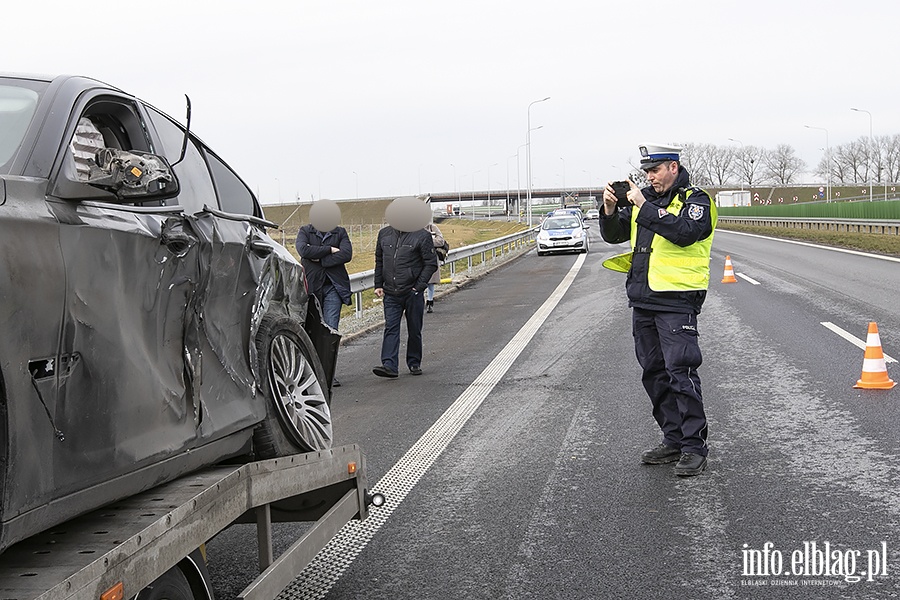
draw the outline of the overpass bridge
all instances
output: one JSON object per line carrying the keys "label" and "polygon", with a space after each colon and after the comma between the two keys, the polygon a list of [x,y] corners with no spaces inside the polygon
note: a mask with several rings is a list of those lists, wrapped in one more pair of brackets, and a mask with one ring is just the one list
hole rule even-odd
{"label": "overpass bridge", "polygon": [[[488,190],[460,192],[441,192],[420,194],[416,196],[434,204],[448,203],[461,204],[467,206],[494,206],[508,209],[510,213],[517,213],[516,208],[526,209],[527,190],[521,189],[512,190]],[[578,202],[584,205],[594,202],[595,198],[599,198],[603,188],[593,187],[568,187],[566,188],[554,188],[532,189],[531,193],[534,205],[543,205],[552,204],[555,200],[561,207],[566,203]],[[395,196],[372,198],[359,198],[358,201],[373,200],[393,200]],[[336,201],[348,201],[351,199],[332,199]]]}
{"label": "overpass bridge", "polygon": [[[517,189],[515,190],[489,190],[462,192],[448,192],[432,193],[421,195],[425,200],[433,204],[450,203],[464,205],[487,206],[497,206],[514,215],[521,210],[526,210],[527,202],[527,190]],[[558,202],[560,206],[569,203],[593,204],[594,199],[599,196],[602,188],[554,188],[532,189],[531,193],[533,205],[544,205]]]}

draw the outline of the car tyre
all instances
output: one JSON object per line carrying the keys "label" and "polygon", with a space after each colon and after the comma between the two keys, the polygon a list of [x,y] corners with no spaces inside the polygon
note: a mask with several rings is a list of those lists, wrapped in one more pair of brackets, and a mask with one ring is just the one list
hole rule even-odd
{"label": "car tyre", "polygon": [[259,365],[260,386],[266,399],[267,415],[254,432],[254,449],[259,458],[271,458],[302,452],[330,449],[333,441],[332,422],[330,411],[330,396],[321,362],[309,337],[302,327],[293,319],[280,316],[265,316],[256,335]]}

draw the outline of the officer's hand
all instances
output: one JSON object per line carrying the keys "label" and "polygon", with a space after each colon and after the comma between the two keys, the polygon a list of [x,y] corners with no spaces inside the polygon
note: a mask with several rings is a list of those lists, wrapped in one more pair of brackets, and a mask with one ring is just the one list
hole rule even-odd
{"label": "officer's hand", "polygon": [[614,214],[616,209],[616,201],[615,193],[611,186],[611,183],[608,183],[605,188],[603,194],[604,210],[605,214],[610,215]]}
{"label": "officer's hand", "polygon": [[383,297],[384,293],[384,292],[383,288],[375,288],[374,291],[375,295],[380,298]]}
{"label": "officer's hand", "polygon": [[626,195],[629,201],[633,204],[639,208],[643,205],[646,200],[643,195],[639,187],[638,187],[629,179],[628,181],[630,188]]}

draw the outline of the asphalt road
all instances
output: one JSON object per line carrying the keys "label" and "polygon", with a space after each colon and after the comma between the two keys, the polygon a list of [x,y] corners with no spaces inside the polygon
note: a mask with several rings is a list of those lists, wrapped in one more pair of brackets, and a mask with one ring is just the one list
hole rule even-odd
{"label": "asphalt road", "polygon": [[[641,466],[638,454],[659,441],[633,351],[623,275],[601,268],[602,259],[622,249],[603,244],[592,227],[593,249],[586,257],[526,255],[436,303],[435,313],[426,315],[424,376],[382,380],[370,373],[378,363],[381,330],[352,339],[341,350],[333,409],[338,443],[359,443],[366,453],[369,482],[390,500],[367,521],[355,524],[289,588],[284,597],[342,599],[593,598],[896,598],[900,593],[900,464],[898,460],[899,391],[853,389],[861,373],[864,351],[834,332],[839,329],[865,342],[868,321],[877,321],[884,353],[900,358],[900,264],[875,258],[719,230],[713,246],[713,283],[699,323],[704,362],[700,370],[711,433],[709,469],[700,477],[679,479],[669,466]],[[218,597],[233,597],[243,586],[236,583],[255,568],[255,529],[239,525],[209,544],[215,574],[227,573]],[[731,256],[739,283],[720,284],[726,254]],[[282,546],[297,534],[296,525],[278,529]],[[900,377],[896,362],[887,366],[891,378]],[[821,558],[827,558],[830,575],[821,574]]]}

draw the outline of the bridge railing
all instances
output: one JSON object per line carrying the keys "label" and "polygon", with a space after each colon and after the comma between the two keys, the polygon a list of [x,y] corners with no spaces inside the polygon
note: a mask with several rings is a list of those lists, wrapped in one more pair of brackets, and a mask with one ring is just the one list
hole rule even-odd
{"label": "bridge railing", "polygon": [[[506,255],[534,243],[538,228],[521,232],[455,249],[451,249],[444,264],[449,265],[451,277],[455,275],[460,262],[465,261],[465,269],[471,271],[475,265],[475,258],[480,256],[480,263]],[[361,316],[363,311],[362,292],[374,288],[374,269],[350,275],[350,282],[351,292],[355,297],[356,317]]]}

